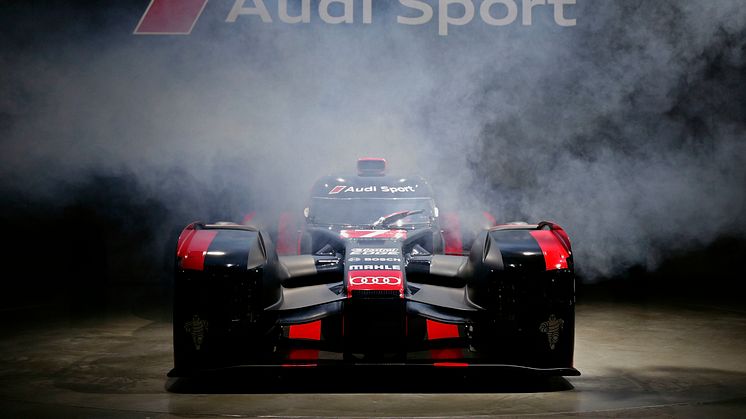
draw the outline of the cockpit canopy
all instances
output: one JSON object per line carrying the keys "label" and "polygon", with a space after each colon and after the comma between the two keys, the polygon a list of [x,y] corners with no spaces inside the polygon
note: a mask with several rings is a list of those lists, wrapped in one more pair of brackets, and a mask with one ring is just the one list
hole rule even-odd
{"label": "cockpit canopy", "polygon": [[396,221],[392,226],[414,228],[430,224],[439,216],[430,185],[421,176],[401,177],[384,174],[387,162],[383,159],[367,158],[358,160],[358,175],[327,176],[320,179],[313,185],[309,205],[304,212],[309,223],[317,225],[342,226],[370,226],[380,218],[401,211],[412,211],[417,212]]}

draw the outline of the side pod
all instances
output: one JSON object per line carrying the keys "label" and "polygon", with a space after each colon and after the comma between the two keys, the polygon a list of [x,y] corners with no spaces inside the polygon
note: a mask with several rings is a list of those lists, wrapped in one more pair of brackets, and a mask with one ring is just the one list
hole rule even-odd
{"label": "side pod", "polygon": [[495,328],[482,330],[475,338],[484,346],[499,351],[507,340],[515,344],[536,367],[572,367],[574,346],[575,282],[572,255],[569,239],[563,229],[553,223],[543,222],[538,224],[516,224],[496,226],[481,233],[472,246],[468,261],[474,274],[467,283],[467,295],[472,303],[484,309]]}
{"label": "side pod", "polygon": [[274,327],[274,321],[264,309],[280,304],[282,296],[277,271],[277,256],[267,236],[253,227],[228,224],[208,225],[193,223],[185,228],[179,238],[177,247],[174,295],[173,328],[175,370],[218,367],[224,363],[229,365],[232,359],[259,349],[253,337],[264,336]]}

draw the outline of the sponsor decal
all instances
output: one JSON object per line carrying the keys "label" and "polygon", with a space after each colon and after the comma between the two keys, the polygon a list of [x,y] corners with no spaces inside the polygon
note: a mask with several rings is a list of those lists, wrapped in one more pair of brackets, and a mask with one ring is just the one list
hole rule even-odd
{"label": "sponsor decal", "polygon": [[401,262],[401,258],[387,257],[365,257],[361,259],[364,262]]}
{"label": "sponsor decal", "polygon": [[191,320],[185,322],[184,328],[186,332],[191,334],[194,346],[197,351],[200,350],[206,333],[208,329],[208,321],[201,319],[197,314],[193,315]]}
{"label": "sponsor decal", "polygon": [[189,35],[209,0],[151,0],[133,33],[143,35]]}
{"label": "sponsor decal", "polygon": [[350,285],[358,286],[365,285],[401,285],[401,279],[396,277],[376,276],[359,276],[357,277],[352,277],[350,280]]}
{"label": "sponsor decal", "polygon": [[363,265],[350,265],[348,269],[351,271],[356,270],[388,270],[399,271],[401,270],[400,265],[376,264],[367,264]]}
{"label": "sponsor decal", "polygon": [[403,297],[404,289],[403,283],[404,283],[403,273],[399,270],[372,270],[374,269],[359,270],[355,269],[348,272],[346,280],[348,297],[352,297],[352,292],[356,290],[382,290],[397,291],[401,299]]}
{"label": "sponsor decal", "polygon": [[400,252],[399,248],[354,248],[350,249],[350,256],[364,256],[368,255],[375,256],[399,256]]}
{"label": "sponsor decal", "polygon": [[185,269],[197,270],[200,271],[204,270],[205,257],[211,244],[218,234],[218,230],[197,230],[191,224],[184,232],[180,238],[177,252],[177,256],[180,261],[180,266]]}
{"label": "sponsor decal", "polygon": [[[494,27],[514,25],[532,26],[534,19],[535,9],[549,9],[548,13],[554,17],[554,23],[560,27],[576,27],[576,19],[568,16],[566,6],[574,6],[577,0],[441,0],[437,2],[422,0],[401,0],[395,5],[396,15],[386,16],[398,25],[415,26],[426,25],[435,20],[438,35],[446,37],[451,29],[478,22]],[[370,26],[376,21],[372,0],[328,0],[318,1],[302,0],[299,7],[294,8],[289,5],[290,0],[235,0],[226,17],[219,17],[227,23],[234,23],[238,20],[268,24],[306,25],[319,21],[329,25],[362,23]],[[134,34],[190,34],[208,0],[151,0]],[[451,8],[449,4],[458,4],[460,8]]]}
{"label": "sponsor decal", "polygon": [[411,186],[393,186],[395,187],[387,186],[381,186],[381,192],[389,193],[396,194],[394,193],[399,193],[416,192],[415,187]]}
{"label": "sponsor decal", "polygon": [[382,230],[342,230],[339,235],[343,238],[348,238],[363,239],[367,238],[388,239],[406,239],[407,235],[406,230]]}
{"label": "sponsor decal", "polygon": [[338,185],[331,189],[328,194],[330,195],[335,194],[337,194],[341,192],[345,189],[345,186]]}
{"label": "sponsor decal", "polygon": [[570,255],[570,253],[565,247],[555,234],[555,231],[544,230],[530,231],[531,236],[536,240],[543,254],[545,262],[546,270],[566,269],[568,268],[568,264],[567,260]]}
{"label": "sponsor decal", "polygon": [[346,260],[351,263],[358,262],[393,262],[400,263],[402,258],[395,257],[351,257]]}
{"label": "sponsor decal", "polygon": [[560,335],[560,331],[563,329],[564,321],[563,319],[559,319],[553,314],[551,314],[548,320],[540,324],[539,330],[543,333],[547,334],[550,350],[554,350],[557,343],[558,343]]}
{"label": "sponsor decal", "polygon": [[379,192],[395,194],[402,193],[409,193],[416,192],[417,185],[413,186],[389,186],[385,185],[381,186],[372,186],[358,187],[341,185],[337,185],[328,192],[328,195],[344,193],[344,194],[351,193],[370,193]]}

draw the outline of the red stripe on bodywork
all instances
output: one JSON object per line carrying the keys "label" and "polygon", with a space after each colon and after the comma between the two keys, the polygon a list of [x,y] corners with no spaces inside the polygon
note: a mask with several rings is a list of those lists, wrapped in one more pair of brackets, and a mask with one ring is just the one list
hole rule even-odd
{"label": "red stripe on bodywork", "polygon": [[458,325],[452,324],[448,324],[435,321],[428,319],[426,320],[427,332],[428,340],[442,339],[449,338],[458,338],[459,334]]}
{"label": "red stripe on bodywork", "polygon": [[246,225],[251,223],[251,222],[256,215],[256,211],[254,211],[252,212],[247,214],[243,217],[242,224]]}
{"label": "red stripe on bodywork", "polygon": [[463,350],[456,348],[449,348],[447,349],[432,349],[428,352],[430,352],[431,359],[438,360],[447,360],[460,359],[464,358]]}
{"label": "red stripe on bodywork", "polygon": [[337,194],[341,192],[341,191],[345,189],[345,186],[343,185],[340,185],[336,186],[329,191],[328,194]]}
{"label": "red stripe on bodywork", "polygon": [[546,266],[546,270],[566,269],[568,268],[567,257],[569,257],[569,253],[565,247],[552,230],[537,230],[530,232],[539,245],[544,256]]}
{"label": "red stripe on bodywork", "polygon": [[186,256],[189,245],[191,242],[191,240],[195,233],[195,224],[190,224],[182,231],[178,239],[177,250],[177,257],[181,260],[185,256]]}
{"label": "red stripe on bodywork", "polygon": [[204,270],[204,261],[205,255],[210,245],[219,231],[213,230],[192,230],[193,232],[184,242],[180,253],[181,265],[182,269],[188,269],[201,271]]}
{"label": "red stripe on bodywork", "polygon": [[294,254],[294,251],[297,250],[297,242],[296,237],[292,235],[295,234],[292,214],[288,212],[284,212],[279,216],[278,227],[278,235],[277,252],[281,255],[289,255]]}
{"label": "red stripe on bodywork", "polygon": [[293,325],[289,326],[289,339],[301,339],[320,340],[321,336],[321,320],[310,322],[311,323]]}
{"label": "red stripe on bodywork", "polygon": [[467,363],[447,362],[437,362],[433,364],[436,367],[467,367],[470,365]]}
{"label": "red stripe on bodywork", "polygon": [[443,214],[443,236],[445,243],[445,253],[451,255],[463,255],[463,244],[461,234],[460,220],[457,213],[451,212]]}
{"label": "red stripe on bodywork", "polygon": [[134,34],[189,34],[203,11],[208,0],[151,0],[150,3],[134,31]]}
{"label": "red stripe on bodywork", "polygon": [[566,249],[567,250],[571,252],[571,245],[569,237],[565,231],[565,230],[558,226],[554,224],[551,225],[552,229],[552,232],[558,236],[563,242],[564,245]]}
{"label": "red stripe on bodywork", "polygon": [[[288,337],[291,339],[302,339],[318,341],[321,339],[321,320],[310,322],[310,323],[294,325],[289,326],[289,333]],[[291,349],[288,355],[288,360],[317,360],[319,357],[319,349]],[[316,366],[310,364],[306,366]],[[296,365],[286,365],[289,366],[298,366]]]}
{"label": "red stripe on bodywork", "polygon": [[495,226],[497,223],[496,218],[490,213],[484,210],[482,214],[489,224],[490,227]]}

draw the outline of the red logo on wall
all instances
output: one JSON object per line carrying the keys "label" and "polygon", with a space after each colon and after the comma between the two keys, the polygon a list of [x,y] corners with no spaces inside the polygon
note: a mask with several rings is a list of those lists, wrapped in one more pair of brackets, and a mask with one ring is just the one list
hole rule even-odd
{"label": "red logo on wall", "polygon": [[189,35],[209,0],[151,0],[150,4],[143,15],[134,31],[134,34],[143,35]]}

